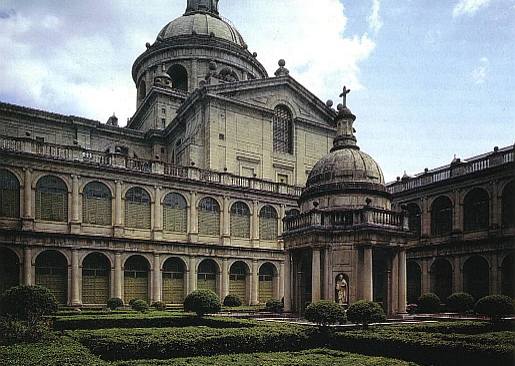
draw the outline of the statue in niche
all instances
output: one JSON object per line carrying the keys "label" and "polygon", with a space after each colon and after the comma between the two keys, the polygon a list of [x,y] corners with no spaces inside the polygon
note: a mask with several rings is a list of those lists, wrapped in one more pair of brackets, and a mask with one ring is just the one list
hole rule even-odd
{"label": "statue in niche", "polygon": [[336,279],[336,284],[335,288],[336,296],[336,302],[341,305],[345,305],[348,304],[348,284],[343,274],[339,274]]}

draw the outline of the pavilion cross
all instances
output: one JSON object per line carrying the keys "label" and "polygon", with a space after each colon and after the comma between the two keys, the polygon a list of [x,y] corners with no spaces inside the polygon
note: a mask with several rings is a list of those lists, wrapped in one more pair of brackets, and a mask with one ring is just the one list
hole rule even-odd
{"label": "pavilion cross", "polygon": [[343,98],[343,106],[346,107],[347,107],[346,102],[347,104],[347,96],[351,91],[349,88],[348,90],[346,86],[343,87],[343,93],[338,96]]}

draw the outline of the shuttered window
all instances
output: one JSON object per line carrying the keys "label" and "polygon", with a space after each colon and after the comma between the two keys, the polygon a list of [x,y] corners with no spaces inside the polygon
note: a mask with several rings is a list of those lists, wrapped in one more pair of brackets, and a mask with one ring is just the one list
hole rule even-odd
{"label": "shuttered window", "polygon": [[110,191],[104,184],[98,182],[88,183],[84,190],[83,197],[83,223],[90,224],[108,226],[112,225],[112,197]]}
{"label": "shuttered window", "polygon": [[232,265],[230,271],[229,277],[230,281],[229,286],[229,294],[237,296],[244,303],[246,299],[246,279],[247,273],[245,264],[241,262],[237,262]]}
{"label": "shuttered window", "polygon": [[58,222],[68,222],[68,191],[64,182],[59,178],[52,176],[45,176],[38,181],[36,189],[36,219],[40,220]]}
{"label": "shuttered window", "polygon": [[220,236],[220,208],[216,200],[212,198],[205,198],[200,202],[198,215],[199,217],[199,234],[203,235],[216,236]]}
{"label": "shuttered window", "polygon": [[36,258],[36,266],[35,270],[36,278],[36,285],[48,288],[55,297],[59,304],[67,304],[68,266],[66,258],[60,253],[53,251],[45,251]]}
{"label": "shuttered window", "polygon": [[198,270],[197,279],[197,287],[199,290],[202,289],[210,290],[216,293],[217,287],[217,266],[215,262],[211,260],[204,260],[199,266]]}
{"label": "shuttered window", "polygon": [[85,258],[83,262],[82,276],[82,298],[84,304],[106,304],[109,297],[110,280],[110,271],[111,267],[109,261],[103,254],[97,253],[92,253]]}
{"label": "shuttered window", "polygon": [[125,224],[127,228],[146,229],[151,229],[151,207],[150,196],[143,188],[136,187],[129,190],[126,195],[125,204]]}
{"label": "shuttered window", "polygon": [[16,177],[11,173],[7,171],[3,170],[0,173],[0,217],[15,218],[19,218],[20,212],[20,186],[18,181]]}
{"label": "shuttered window", "polygon": [[245,203],[241,202],[237,202],[231,206],[231,215],[230,219],[231,225],[231,236],[235,238],[250,238],[250,211],[248,207]]}
{"label": "shuttered window", "polygon": [[266,206],[261,209],[260,214],[260,218],[259,222],[260,226],[260,240],[277,240],[278,232],[278,216],[276,210],[270,206]]}
{"label": "shuttered window", "polygon": [[259,271],[259,303],[265,303],[269,300],[273,298],[273,284],[274,270],[272,264],[268,263],[264,263],[261,267]]}
{"label": "shuttered window", "polygon": [[124,273],[124,282],[125,302],[135,299],[140,299],[148,302],[148,293],[149,271],[149,265],[145,258],[138,256],[131,256],[125,264]]}
{"label": "shuttered window", "polygon": [[164,230],[170,232],[187,233],[187,205],[186,201],[183,196],[175,193],[171,193],[166,196],[163,203],[163,212]]}
{"label": "shuttered window", "polygon": [[163,271],[162,275],[163,279],[162,298],[165,303],[170,304],[182,304],[184,300],[184,265],[180,260],[175,258],[171,258],[166,261],[163,267]]}
{"label": "shuttered window", "polygon": [[288,108],[284,106],[279,106],[275,108],[273,120],[273,145],[275,153],[276,152],[293,154],[293,120],[292,115]]}

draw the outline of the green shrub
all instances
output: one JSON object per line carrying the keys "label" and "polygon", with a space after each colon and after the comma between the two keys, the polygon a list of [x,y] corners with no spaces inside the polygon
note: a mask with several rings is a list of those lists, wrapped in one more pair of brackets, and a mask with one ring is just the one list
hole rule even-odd
{"label": "green shrub", "polygon": [[152,307],[158,311],[166,311],[167,307],[166,303],[162,301],[157,301],[152,304]]}
{"label": "green shrub", "polygon": [[369,301],[365,301],[361,300],[351,305],[347,311],[347,319],[351,322],[355,324],[361,324],[365,329],[370,323],[386,321],[386,317],[383,308],[377,303]]}
{"label": "green shrub", "polygon": [[484,315],[490,318],[494,322],[500,321],[504,317],[514,314],[514,308],[513,301],[510,297],[506,296],[498,295],[492,295],[481,298],[476,304],[474,310],[477,314]]}
{"label": "green shrub", "polygon": [[224,300],[223,305],[229,307],[238,307],[242,305],[242,303],[239,297],[238,296],[229,294],[229,295],[226,296]]}
{"label": "green shrub", "polygon": [[37,323],[42,316],[55,314],[57,310],[58,306],[57,302],[53,294],[46,288],[39,286],[17,286],[19,287],[14,287],[4,293],[0,298],[0,315],[11,317],[20,320],[25,320],[32,324]]}
{"label": "green shrub", "polygon": [[132,305],[136,300],[140,300],[136,298],[134,298],[128,301],[130,302],[128,304],[131,308],[132,306]]}
{"label": "green shrub", "polygon": [[196,290],[187,296],[184,302],[184,310],[187,312],[195,312],[199,316],[203,316],[206,314],[213,314],[218,312],[221,310],[221,306],[220,301],[217,295],[213,292],[209,290]]}
{"label": "green shrub", "polygon": [[123,300],[119,298],[111,298],[107,300],[107,308],[111,310],[115,310],[119,308],[124,306]]}
{"label": "green shrub", "polygon": [[344,308],[340,305],[332,301],[323,300],[316,303],[311,303],[306,309],[305,314],[305,318],[309,321],[316,323],[320,327],[324,328],[329,325],[337,323],[341,323],[345,321],[345,312]]}
{"label": "green shrub", "polygon": [[149,307],[146,301],[137,299],[138,300],[134,300],[131,306],[134,311],[137,311],[143,313],[147,312],[149,309]]}
{"label": "green shrub", "polygon": [[47,324],[42,322],[30,323],[30,324],[25,321],[5,318],[0,318],[0,345],[11,345],[19,343],[35,343],[44,340],[48,340],[54,338],[54,336],[51,332]]}
{"label": "green shrub", "polygon": [[266,302],[266,310],[274,313],[279,314],[283,312],[284,305],[283,305],[282,301],[281,301],[277,299],[271,299]]}
{"label": "green shrub", "polygon": [[425,313],[437,313],[440,311],[440,307],[441,301],[439,297],[436,294],[432,293],[422,294],[418,299],[418,312]]}
{"label": "green shrub", "polygon": [[447,298],[447,305],[450,311],[460,313],[464,313],[472,309],[474,305],[474,298],[468,293],[461,292],[459,293],[455,293],[451,295]]}

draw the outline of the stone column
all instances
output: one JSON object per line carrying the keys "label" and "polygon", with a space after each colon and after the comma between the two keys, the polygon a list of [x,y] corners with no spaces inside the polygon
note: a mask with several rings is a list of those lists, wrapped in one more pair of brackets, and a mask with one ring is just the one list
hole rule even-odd
{"label": "stone column", "polygon": [[403,247],[398,254],[399,267],[398,296],[398,313],[402,314],[406,313],[407,297],[407,276],[406,251]]}
{"label": "stone column", "polygon": [[322,295],[323,299],[328,300],[332,300],[331,293],[331,289],[330,285],[331,281],[332,273],[331,267],[329,259],[330,259],[329,247],[324,248],[323,267],[323,290]]}
{"label": "stone column", "polygon": [[70,230],[72,234],[80,234],[80,208],[79,185],[79,180],[80,178],[76,175],[72,175],[72,186],[71,209],[71,215]]}
{"label": "stone column", "polygon": [[229,272],[228,259],[224,258],[222,262],[222,296],[221,301],[223,302],[226,296],[229,295]]}
{"label": "stone column", "polygon": [[156,186],[154,189],[155,195],[154,204],[153,227],[153,236],[154,240],[161,240],[163,231],[162,211],[161,198],[161,187]]}
{"label": "stone column", "polygon": [[[189,241],[192,242],[196,242],[198,239],[198,225],[197,200],[197,196],[196,192],[191,192],[190,195],[190,214],[189,218],[190,228],[190,232],[188,233]],[[196,281],[195,283],[195,289],[196,287]]]}
{"label": "stone column", "polygon": [[463,232],[463,207],[461,202],[460,191],[455,189],[454,194],[453,225],[452,231],[455,232],[459,233]]}
{"label": "stone column", "polygon": [[430,292],[430,275],[429,264],[428,259],[422,259],[421,264],[421,294],[425,294]]}
{"label": "stone column", "polygon": [[189,286],[188,293],[190,293],[196,290],[197,288],[197,270],[196,265],[197,267],[197,261],[196,257],[192,256],[189,261]]}
{"label": "stone column", "polygon": [[23,268],[23,273],[24,285],[29,286],[33,285],[34,283],[33,277],[32,274],[32,250],[31,248],[27,246],[28,247],[24,247],[23,252],[24,257]]}
{"label": "stone column", "polygon": [[259,281],[258,264],[257,260],[253,260],[252,262],[251,279],[251,305],[258,305],[259,303]]}
{"label": "stone column", "polygon": [[[461,267],[461,259],[459,256],[455,256],[452,261],[453,263],[452,268],[453,266],[452,281],[452,291],[455,292],[461,292],[463,288],[463,283]],[[443,302],[446,299],[442,299]]]}
{"label": "stone column", "polygon": [[72,250],[71,257],[71,287],[70,306],[81,306],[82,304],[80,293],[80,289],[81,275],[79,265],[79,254],[78,250]]}
{"label": "stone column", "polygon": [[114,213],[115,217],[114,228],[114,232],[115,236],[121,236],[123,233],[123,226],[122,215],[123,211],[122,198],[122,189],[123,181],[115,181],[115,211]]}
{"label": "stone column", "polygon": [[371,247],[363,247],[363,269],[362,276],[363,280],[362,287],[363,299],[369,301],[373,301],[373,255]]}
{"label": "stone column", "polygon": [[285,262],[281,262],[279,266],[279,272],[277,276],[277,282],[276,280],[277,285],[278,293],[277,295],[274,294],[275,297],[279,299],[284,298],[285,294],[285,277],[284,279],[285,273]]}
{"label": "stone column", "polygon": [[431,214],[428,199],[427,197],[426,197],[422,199],[421,216],[421,236],[424,237],[429,237],[431,233]]}
{"label": "stone column", "polygon": [[400,301],[399,296],[400,290],[399,285],[400,281],[399,272],[400,268],[399,261],[400,257],[398,252],[394,252],[391,263],[391,280],[389,283],[389,299],[390,303],[388,307],[391,314],[395,314],[399,311],[400,307]]}
{"label": "stone column", "polygon": [[161,301],[162,297],[162,276],[160,258],[160,254],[155,252],[153,257],[152,282],[152,296],[151,303]]}
{"label": "stone column", "polygon": [[320,261],[320,248],[313,248],[312,253],[312,271],[311,269],[312,277],[312,302],[315,303],[321,300],[321,290]]}
{"label": "stone column", "polygon": [[499,201],[499,183],[500,182],[496,181],[491,183],[491,187],[490,194],[491,192],[490,209],[490,227],[494,228],[498,228],[501,224],[500,219],[501,221],[501,211],[500,209],[501,205]]}
{"label": "stone column", "polygon": [[32,212],[32,170],[25,167],[24,172],[24,188],[23,193],[24,205],[23,212],[24,212],[23,219],[34,219]]}
{"label": "stone column", "polygon": [[283,225],[283,219],[285,216],[285,205],[281,205],[278,220],[278,236],[280,236],[282,235],[284,230]]}
{"label": "stone column", "polygon": [[252,222],[252,230],[251,237],[252,247],[258,247],[259,245],[259,205],[257,201],[253,201],[253,213],[251,218]]}
{"label": "stone column", "polygon": [[501,290],[500,284],[499,280],[501,276],[501,270],[502,270],[501,266],[498,262],[498,256],[494,254],[492,254],[489,261],[490,263],[489,289],[489,295],[495,294],[499,294]]}
{"label": "stone column", "polygon": [[229,212],[230,201],[228,196],[224,196],[223,199],[223,206],[222,227],[222,244],[225,245],[230,245],[230,210]]}
{"label": "stone column", "polygon": [[291,273],[291,256],[290,252],[286,251],[286,257],[284,267],[284,279],[283,283],[284,289],[284,311],[287,312],[291,312],[292,308],[291,299],[291,278],[292,280]]}
{"label": "stone column", "polygon": [[122,299],[123,301],[123,282],[122,261],[122,257],[121,253],[117,252],[118,253],[115,253],[114,276],[114,289],[113,287],[114,292],[113,297]]}

